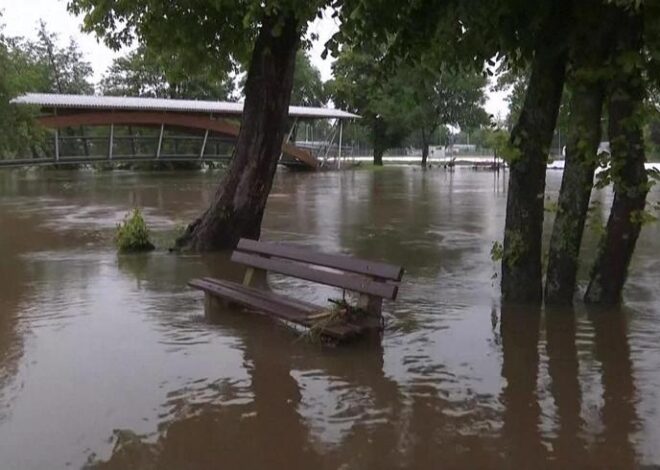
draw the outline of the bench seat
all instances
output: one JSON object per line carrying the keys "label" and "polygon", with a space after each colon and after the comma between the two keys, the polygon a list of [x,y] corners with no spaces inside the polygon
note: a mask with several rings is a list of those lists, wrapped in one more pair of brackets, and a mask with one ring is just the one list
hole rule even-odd
{"label": "bench seat", "polygon": [[[316,320],[308,317],[323,311],[323,307],[310,303],[277,294],[272,292],[254,288],[230,281],[206,277],[199,279],[193,279],[188,284],[193,287],[228,301],[259,312],[264,312],[281,320],[293,323],[308,328],[313,326]],[[364,324],[332,324],[326,325],[319,329],[319,334],[341,341],[347,340],[363,333],[368,326],[366,321]]]}

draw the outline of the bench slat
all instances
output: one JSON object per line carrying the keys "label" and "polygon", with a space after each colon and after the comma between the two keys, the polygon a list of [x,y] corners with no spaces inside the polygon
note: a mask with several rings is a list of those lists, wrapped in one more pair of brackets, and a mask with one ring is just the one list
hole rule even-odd
{"label": "bench slat", "polygon": [[191,280],[189,285],[214,294],[218,296],[247,306],[266,311],[290,321],[297,322],[303,321],[310,312],[288,306],[284,306],[279,303],[256,296],[251,291],[257,289],[246,288],[238,284],[232,285],[225,285],[200,279]]}
{"label": "bench slat", "polygon": [[231,257],[232,261],[268,271],[272,271],[296,277],[353,291],[369,294],[394,300],[399,288],[393,284],[373,281],[367,278],[355,275],[331,272],[312,268],[302,264],[285,260],[268,258],[235,250]]}
{"label": "bench slat", "polygon": [[396,281],[400,281],[403,275],[404,268],[380,262],[375,262],[359,259],[344,255],[336,255],[314,252],[310,250],[280,243],[264,242],[247,239],[240,239],[237,250],[293,260],[365,275]]}
{"label": "bench slat", "polygon": [[283,305],[288,305],[296,309],[300,309],[309,313],[315,313],[322,309],[318,305],[278,294],[274,292],[247,286],[230,281],[227,281],[214,278],[206,277],[204,281],[227,287],[245,291],[262,298],[266,300],[275,301]]}
{"label": "bench slat", "polygon": [[[318,312],[322,308],[313,304],[301,302],[299,307],[292,307],[291,303],[297,301],[272,293],[266,292],[229,281],[208,278],[191,280],[188,284],[206,292],[256,310],[268,313],[281,319],[306,327],[310,327],[315,323],[307,318],[311,313]],[[338,340],[344,340],[362,333],[363,327],[356,325],[338,324],[325,326],[320,333]]]}

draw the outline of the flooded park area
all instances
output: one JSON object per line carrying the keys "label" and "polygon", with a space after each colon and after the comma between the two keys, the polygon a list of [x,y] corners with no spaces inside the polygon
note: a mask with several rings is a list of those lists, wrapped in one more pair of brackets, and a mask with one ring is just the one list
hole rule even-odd
{"label": "flooded park area", "polygon": [[[499,297],[499,266],[491,258],[491,246],[503,236],[508,172],[392,166],[382,169],[308,173],[278,170],[268,204],[261,239],[291,242],[314,249],[403,265],[406,270],[398,299],[383,306],[386,323],[382,338],[338,347],[323,346],[304,339],[269,319],[232,309],[204,312],[203,294],[186,286],[190,279],[205,275],[240,280],[241,268],[230,263],[227,255],[170,254],[167,250],[179,230],[210,204],[220,177],[220,172],[0,171],[0,469],[45,468],[156,469],[251,469],[618,468],[660,467],[660,223],[644,226],[629,274],[624,305],[616,310],[590,309],[578,302],[573,311],[501,307]],[[142,208],[159,250],[148,254],[118,256],[112,242],[116,225],[133,206]],[[582,259],[582,288],[612,199],[609,189],[594,192]],[[271,276],[273,290],[321,304],[332,294],[327,288],[289,278]],[[550,230],[562,172],[548,171],[546,235]],[[658,205],[660,192],[656,186],[649,195],[649,204]]]}

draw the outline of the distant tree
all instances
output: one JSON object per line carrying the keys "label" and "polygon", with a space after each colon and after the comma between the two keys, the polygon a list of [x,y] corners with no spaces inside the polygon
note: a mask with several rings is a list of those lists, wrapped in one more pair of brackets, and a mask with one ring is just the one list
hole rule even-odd
{"label": "distant tree", "polygon": [[412,104],[404,102],[411,97],[401,93],[407,78],[397,74],[387,76],[378,61],[376,53],[369,54],[362,50],[345,48],[333,64],[334,79],[328,84],[334,103],[362,116],[361,124],[370,129],[370,137],[373,148],[373,165],[381,165],[384,152],[389,148],[400,144],[410,131],[408,116],[403,108],[412,109]]}
{"label": "distant tree", "polygon": [[328,100],[326,94],[326,90],[319,71],[311,62],[307,52],[301,49],[297,52],[296,59],[296,66],[293,79],[293,85],[291,99],[291,105],[310,106],[314,106],[318,107],[326,104]]}
{"label": "distant tree", "polygon": [[374,150],[374,164],[382,164],[382,154],[387,148],[398,145],[412,132],[419,138],[422,149],[422,166],[426,166],[431,138],[438,128],[448,126],[469,129],[488,123],[488,117],[483,108],[485,101],[484,88],[487,82],[483,74],[464,68],[450,69],[438,64],[418,62],[403,64],[396,70],[392,70],[378,58],[383,55],[377,48],[369,54],[364,48],[354,49],[344,48],[333,65],[334,79],[330,85],[335,103],[353,110],[363,117],[363,123],[371,129],[371,138]]}
{"label": "distant tree", "polygon": [[41,156],[49,151],[45,142],[45,133],[36,123],[34,118],[39,110],[27,107],[19,107],[11,105],[9,101],[18,95],[31,91],[40,91],[45,89],[47,85],[45,81],[43,71],[33,44],[18,37],[10,37],[5,34],[0,13],[0,122],[2,126],[0,133],[0,158],[9,158],[24,157],[28,155]]}
{"label": "distant tree", "polygon": [[188,73],[182,73],[179,68],[171,64],[166,57],[160,56],[143,45],[121,57],[116,58],[108,69],[100,84],[101,92],[106,95],[192,99],[229,100],[235,87],[233,81],[227,72],[221,68],[214,66],[213,62],[207,62]]}
{"label": "distant tree", "polygon": [[449,126],[467,131],[489,123],[489,118],[483,107],[485,100],[484,88],[487,81],[483,74],[462,68],[456,70],[446,69],[433,70],[432,68],[419,66],[406,68],[404,84],[402,90],[411,96],[405,101],[410,109],[401,109],[408,113],[407,117],[411,129],[418,129],[421,135],[422,151],[422,166],[426,167],[429,150],[430,138],[439,127],[445,127]]}
{"label": "distant tree", "polygon": [[95,91],[92,81],[93,70],[89,62],[85,61],[77,43],[71,38],[67,47],[63,48],[57,45],[58,36],[47,29],[45,23],[41,20],[38,32],[38,39],[35,45],[35,50],[42,65],[46,79],[47,89],[40,90],[54,93],[71,94],[91,94]]}

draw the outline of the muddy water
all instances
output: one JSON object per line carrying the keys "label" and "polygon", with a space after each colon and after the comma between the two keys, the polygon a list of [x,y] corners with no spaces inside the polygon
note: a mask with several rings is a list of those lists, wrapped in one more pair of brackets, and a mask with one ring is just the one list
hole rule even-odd
{"label": "muddy water", "polygon": [[[505,207],[506,177],[474,172],[393,168],[380,171],[307,174],[278,173],[266,216],[264,239],[292,241],[313,248],[402,264],[408,269],[398,302],[386,306],[387,327],[381,342],[334,349],[307,343],[269,321],[229,310],[205,315],[200,293],[186,288],[186,280],[199,275],[238,277],[241,273],[222,256],[173,256],[162,250],[145,256],[116,256],[111,245],[113,226],[134,204],[143,207],[160,246],[167,246],[177,225],[193,218],[212,196],[217,174],[183,173],[0,173],[0,469],[100,468],[105,469],[227,469],[564,468],[626,468],[660,464],[660,232],[658,224],[644,228],[626,292],[626,305],[618,311],[590,311],[579,305],[575,311],[502,310],[497,296],[497,270],[489,255],[492,242],[500,238]],[[329,292],[304,283],[273,277],[274,288],[311,301],[324,301]],[[593,227],[605,220],[609,194],[603,191],[593,198],[601,203],[592,214]],[[548,173],[548,193],[556,196],[560,173]],[[593,255],[597,230],[588,231],[585,259]]]}

